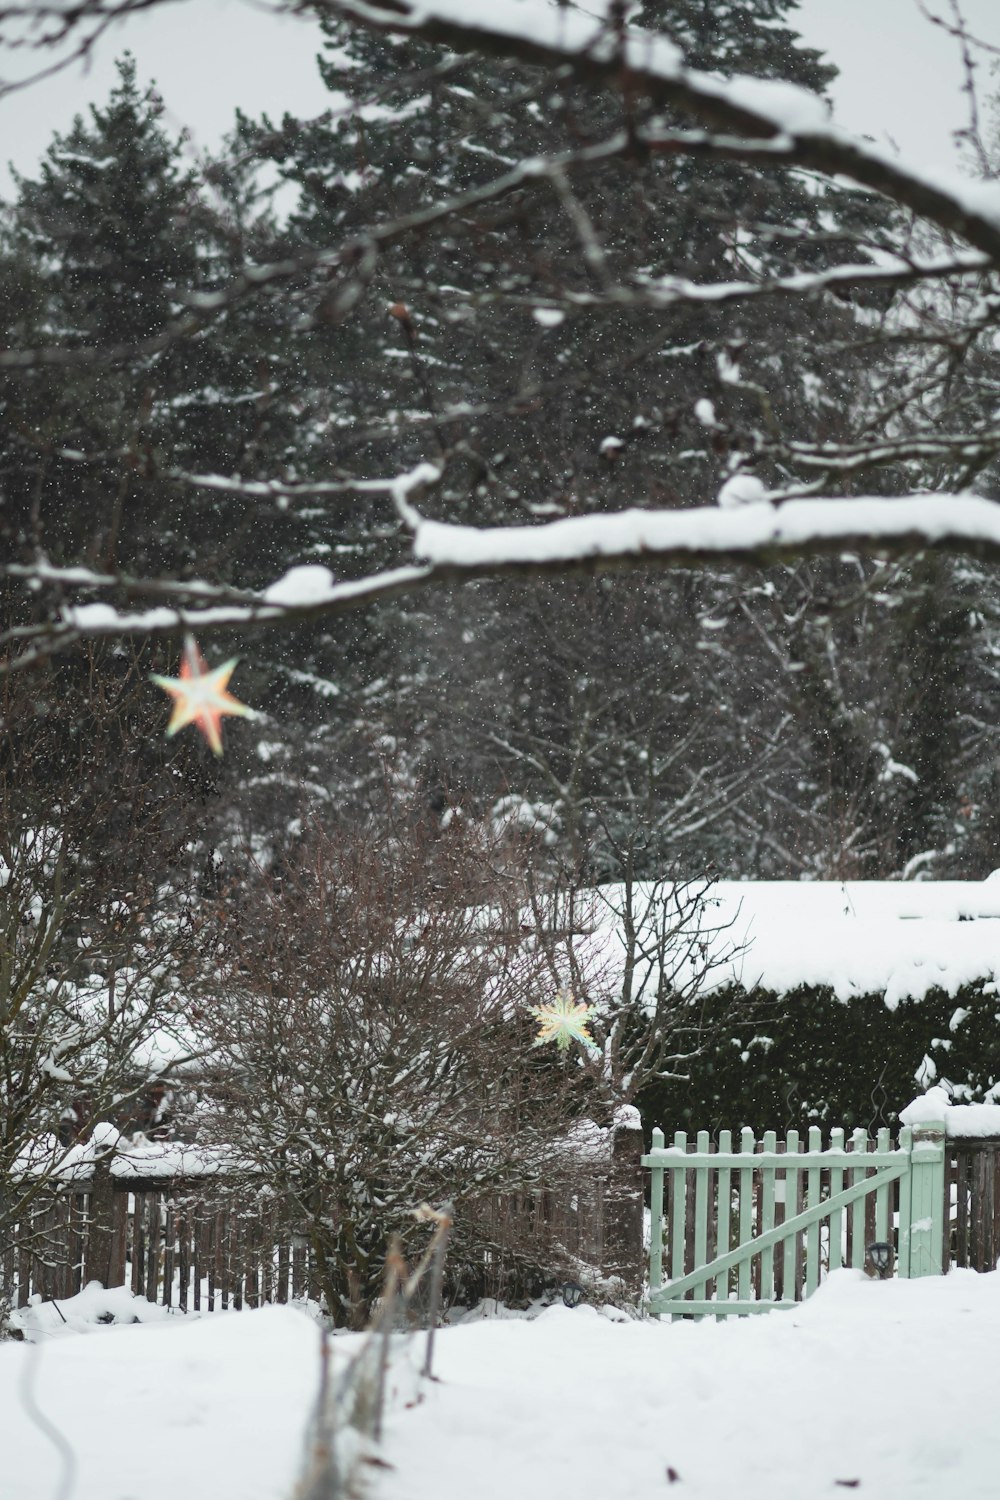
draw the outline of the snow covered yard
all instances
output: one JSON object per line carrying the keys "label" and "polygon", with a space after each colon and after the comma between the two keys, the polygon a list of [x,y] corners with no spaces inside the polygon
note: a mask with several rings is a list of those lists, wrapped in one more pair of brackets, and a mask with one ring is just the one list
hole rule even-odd
{"label": "snow covered yard", "polygon": [[376,1500],[541,1500],[564,1495],[581,1500],[656,1500],[668,1491],[713,1500],[814,1500],[855,1488],[879,1500],[915,1500],[943,1493],[993,1500],[1000,1490],[998,1342],[1000,1338],[1000,1276],[957,1271],[944,1278],[874,1284],[857,1271],[838,1271],[811,1301],[796,1309],[727,1323],[616,1323],[590,1308],[551,1308],[535,1322],[495,1321],[460,1326],[437,1336],[434,1383],[419,1405],[393,1413],[384,1452],[395,1468],[380,1472]]}
{"label": "snow covered yard", "polygon": [[[367,1470],[370,1500],[551,1500],[653,1500],[669,1491],[714,1500],[811,1500],[854,1488],[879,1500],[915,1500],[946,1492],[992,1500],[1000,1486],[1000,1435],[997,1430],[1000,1276],[957,1271],[944,1278],[873,1283],[855,1271],[836,1272],[811,1301],[792,1311],[721,1324],[616,1321],[595,1309],[553,1307],[537,1318],[470,1320],[437,1335],[434,1383],[419,1382],[424,1336],[402,1342],[394,1360],[384,1456],[393,1467]],[[72,1445],[76,1460],[73,1500],[291,1500],[318,1371],[316,1324],[292,1309],[267,1308],[194,1320],[169,1317],[145,1327],[111,1328],[0,1349],[0,1441],[3,1500],[55,1500],[61,1467],[51,1443],[30,1420],[23,1401],[26,1364],[38,1360],[32,1381],[39,1405]]]}
{"label": "snow covered yard", "polygon": [[[290,1500],[302,1451],[301,1440],[318,1385],[320,1336],[314,1321],[290,1308],[268,1307],[256,1311],[220,1314],[200,1319],[159,1318],[142,1326],[97,1328],[85,1336],[72,1333],[33,1344],[0,1344],[0,1495],[6,1500],[168,1500]],[[66,1440],[74,1456],[70,1488],[59,1489],[64,1466],[52,1442],[28,1416],[26,1394]]]}

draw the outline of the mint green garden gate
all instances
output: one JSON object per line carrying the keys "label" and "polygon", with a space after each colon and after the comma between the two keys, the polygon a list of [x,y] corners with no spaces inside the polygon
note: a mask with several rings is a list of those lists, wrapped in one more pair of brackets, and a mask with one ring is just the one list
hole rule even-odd
{"label": "mint green garden gate", "polygon": [[653,1130],[651,1151],[641,1159],[651,1174],[651,1234],[649,1264],[649,1310],[655,1315],[724,1317],[791,1307],[815,1291],[825,1270],[865,1266],[868,1245],[874,1241],[891,1245],[896,1275],[909,1278],[943,1273],[945,1186],[945,1128],[943,1123],[902,1128],[896,1147],[885,1129],[871,1142],[864,1130],[855,1130],[847,1142],[843,1130],[833,1129],[825,1149],[819,1129],[809,1129],[806,1150],[794,1130],[780,1144],[772,1131],[758,1143],[751,1129],[744,1129],[734,1152],[731,1131],[722,1131],[714,1148],[707,1132],[699,1132],[693,1147],[681,1131],[667,1148],[662,1131]]}

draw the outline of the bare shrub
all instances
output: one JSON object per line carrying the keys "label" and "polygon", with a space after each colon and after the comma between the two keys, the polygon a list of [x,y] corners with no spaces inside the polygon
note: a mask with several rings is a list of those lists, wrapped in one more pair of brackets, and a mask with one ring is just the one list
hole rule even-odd
{"label": "bare shrub", "polygon": [[480,1291],[496,1264],[539,1265],[552,1250],[543,1212],[506,1213],[497,1205],[578,1186],[592,1167],[567,1146],[567,1132],[593,1095],[589,1074],[575,1055],[567,1059],[535,1046],[536,1024],[528,1009],[552,992],[548,967],[539,945],[525,939],[525,886],[500,847],[457,818],[444,831],[398,811],[360,831],[315,826],[280,867],[256,872],[220,910],[217,953],[219,992],[208,1019],[209,1032],[230,1081],[213,1126],[290,1207],[308,1237],[320,1284],[333,1321],[361,1327],[377,1290],[388,1238],[397,1231],[409,1256],[423,1241],[411,1213],[421,1202],[457,1204],[450,1264],[466,1268],[466,1293]]}

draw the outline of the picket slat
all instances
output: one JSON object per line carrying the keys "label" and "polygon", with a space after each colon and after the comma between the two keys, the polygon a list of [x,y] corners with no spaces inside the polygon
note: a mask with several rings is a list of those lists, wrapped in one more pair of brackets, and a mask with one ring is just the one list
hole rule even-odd
{"label": "picket slat", "polygon": [[131,1259],[132,1263],[131,1282],[131,1289],[134,1295],[140,1295],[143,1284],[143,1263],[145,1238],[143,1223],[142,1195],[134,1194],[133,1201],[131,1236]]}
{"label": "picket slat", "polygon": [[978,1271],[989,1265],[990,1220],[991,1214],[989,1161],[985,1152],[978,1152],[975,1158],[975,1211],[974,1216],[976,1224],[975,1249],[975,1266]]}
{"label": "picket slat", "polygon": [[162,1259],[163,1305],[169,1308],[172,1304],[175,1261],[175,1213],[172,1199],[166,1198],[164,1204],[163,1255]]}
{"label": "picket slat", "polygon": [[[290,1248],[286,1237],[282,1237],[278,1244],[276,1301],[281,1305],[288,1302],[288,1283],[290,1271]],[[662,1268],[662,1240],[663,1236],[662,1213],[662,1197],[663,1173],[658,1173],[659,1183],[660,1200],[658,1205],[654,1204],[651,1216],[659,1246],[660,1264]],[[659,1281],[662,1282],[662,1269]]]}
{"label": "picket slat", "polygon": [[[795,1236],[795,1280],[792,1295],[796,1301],[801,1301],[804,1295],[805,1271],[804,1236],[800,1233]],[[804,1205],[803,1172],[800,1168],[795,1172],[793,1181],[794,1197],[786,1208],[787,1217],[794,1217],[802,1211]],[[799,1156],[805,1155],[804,1144],[799,1140]]]}
{"label": "picket slat", "polygon": [[953,1254],[955,1264],[961,1267],[968,1266],[968,1209],[967,1176],[968,1158],[966,1153],[958,1150],[949,1172],[949,1184],[954,1190],[954,1239]]}
{"label": "picket slat", "polygon": [[187,1313],[189,1304],[190,1258],[190,1228],[186,1211],[182,1205],[178,1209],[176,1219],[178,1287],[178,1305],[182,1312]]}
{"label": "picket slat", "polygon": [[[829,1221],[828,1266],[831,1271],[840,1268],[843,1263],[843,1210],[837,1210],[832,1213]],[[844,1180],[844,1171],[842,1167],[830,1167],[830,1196],[834,1197],[842,1189]],[[844,1148],[844,1128],[837,1127],[831,1130],[830,1143],[832,1149],[842,1152]]]}
{"label": "picket slat", "polygon": [[[671,1249],[670,1272],[672,1281],[680,1279],[685,1274],[685,1266],[687,1173],[671,1172]],[[686,1154],[687,1142],[686,1131],[677,1131],[674,1136],[674,1148]]]}
{"label": "picket slat", "polygon": [[[891,1243],[891,1234],[890,1229],[891,1217],[892,1185],[886,1185],[877,1191],[875,1197],[875,1241],[882,1243]],[[877,1136],[877,1150],[881,1152],[890,1149],[890,1137],[888,1129],[883,1127],[879,1129]]]}
{"label": "picket slat", "polygon": [[146,1296],[150,1302],[156,1302],[159,1284],[161,1239],[161,1206],[160,1195],[157,1191],[147,1194],[148,1229],[147,1233]]}
{"label": "picket slat", "polygon": [[[798,1236],[787,1237],[783,1244],[781,1284],[778,1294],[784,1298],[794,1298],[796,1281],[796,1256]],[[797,1197],[796,1187],[799,1179],[799,1172],[797,1164],[785,1166],[782,1184],[782,1221],[794,1216]],[[791,1129],[787,1134],[785,1145],[785,1157],[796,1157],[799,1151],[799,1135],[797,1130]]]}
{"label": "picket slat", "polygon": [[[739,1246],[749,1245],[752,1236],[754,1184],[753,1180],[753,1164],[740,1168]],[[743,1303],[750,1301],[751,1281],[751,1262],[748,1257],[738,1264],[738,1300]],[[754,1132],[745,1126],[741,1133],[741,1154],[744,1159],[752,1157],[755,1149]]]}
{"label": "picket slat", "polygon": [[[663,1167],[654,1167],[652,1171],[650,1201],[651,1215],[650,1270],[650,1286],[651,1292],[658,1290],[662,1284],[663,1243],[664,1171]],[[664,1135],[662,1130],[657,1127],[652,1130],[652,1149],[655,1151],[664,1146]],[[278,1300],[285,1300],[280,1291]]]}
{"label": "picket slat", "polygon": [[[717,1175],[717,1213],[716,1254],[721,1256],[728,1253],[731,1243],[732,1204],[731,1191],[731,1168],[721,1168]],[[718,1274],[715,1280],[715,1302],[727,1302],[729,1293],[729,1271]],[[729,1153],[731,1149],[731,1131],[721,1130],[719,1138],[719,1153]]]}
{"label": "picket slat", "polygon": [[[820,1278],[820,1225],[817,1220],[806,1232],[806,1262],[805,1295],[812,1295],[818,1287]],[[812,1208],[818,1205],[821,1200],[821,1169],[815,1165],[808,1169],[806,1180],[806,1208]],[[821,1149],[821,1133],[818,1127],[810,1127],[808,1135],[809,1153],[814,1154]]]}
{"label": "picket slat", "polygon": [[202,1281],[206,1274],[206,1254],[208,1225],[204,1216],[202,1204],[200,1202],[194,1206],[194,1223],[192,1233],[193,1276],[192,1281],[193,1310],[200,1313]]}
{"label": "picket slat", "polygon": [[[862,1198],[855,1201],[851,1211],[850,1221],[851,1229],[850,1264],[853,1269],[863,1269],[865,1262],[865,1200]],[[859,1127],[852,1134],[852,1149],[855,1156],[868,1151],[868,1139],[865,1131]],[[867,1161],[863,1167],[852,1167],[850,1184],[854,1185],[867,1176]]]}
{"label": "picket slat", "polygon": [[[775,1168],[766,1165],[761,1171],[761,1236],[768,1235],[774,1227],[775,1191]],[[760,1300],[771,1301],[774,1297],[774,1253],[772,1248],[766,1248],[760,1256],[761,1273]],[[763,1140],[765,1154],[776,1155],[776,1135],[774,1131],[765,1133]]]}
{"label": "picket slat", "polygon": [[[694,1267],[703,1265],[707,1262],[708,1219],[710,1180],[710,1169],[706,1164],[695,1168],[694,1237]],[[696,1154],[704,1160],[709,1156],[709,1132],[698,1132],[696,1140]],[[697,1300],[703,1300],[706,1296],[707,1282],[696,1284],[692,1296]]]}
{"label": "picket slat", "polygon": [[[909,1278],[911,1274],[910,1243],[910,1226],[912,1222],[912,1179],[908,1173],[901,1176],[899,1191],[899,1221],[897,1267],[898,1275],[903,1278]],[[907,1126],[901,1130],[899,1139],[900,1149],[909,1152],[912,1145],[912,1128]]]}

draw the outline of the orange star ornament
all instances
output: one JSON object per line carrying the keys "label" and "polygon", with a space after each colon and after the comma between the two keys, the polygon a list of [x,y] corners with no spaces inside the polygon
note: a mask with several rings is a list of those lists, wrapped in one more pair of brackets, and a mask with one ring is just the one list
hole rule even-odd
{"label": "orange star ornament", "polygon": [[174,701],[173,712],[165,733],[170,737],[189,724],[194,724],[201,731],[216,756],[222,755],[221,721],[226,714],[250,718],[258,717],[254,711],[234,698],[227,690],[229,680],[238,662],[238,658],[233,658],[213,670],[209,670],[193,637],[188,636],[185,641],[179,677],[173,678],[151,674],[151,680],[169,694]]}

